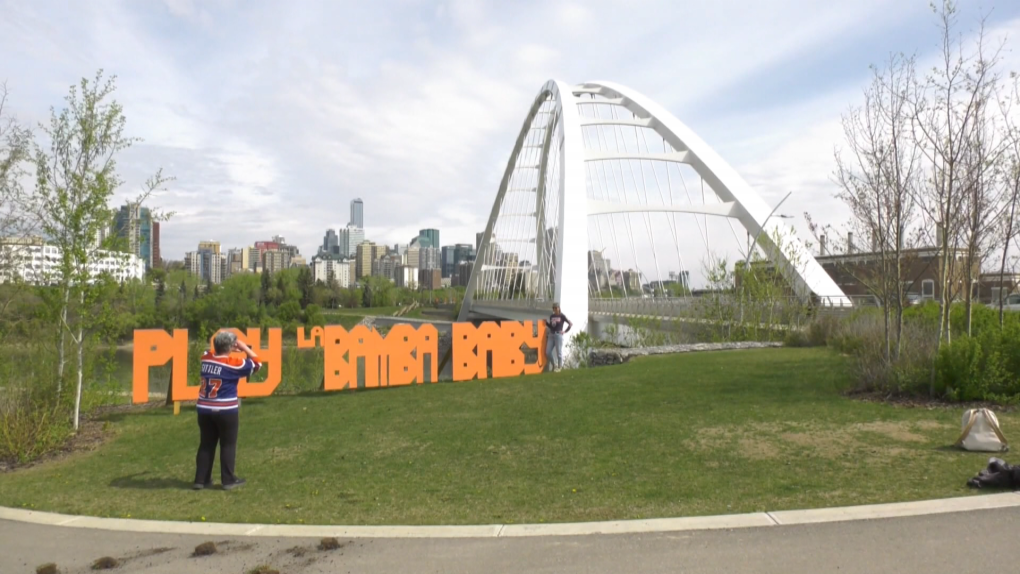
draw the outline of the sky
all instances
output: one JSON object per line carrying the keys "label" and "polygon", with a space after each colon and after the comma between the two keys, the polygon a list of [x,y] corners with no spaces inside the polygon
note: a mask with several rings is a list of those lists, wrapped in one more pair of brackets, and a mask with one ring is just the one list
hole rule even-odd
{"label": "sky", "polygon": [[[327,230],[347,224],[351,199],[363,198],[367,238],[384,244],[407,243],[422,228],[440,228],[442,244],[471,243],[485,224],[517,132],[538,89],[550,78],[576,84],[601,79],[627,85],[662,105],[691,128],[740,173],[771,206],[793,191],[781,208],[804,235],[803,212],[824,223],[838,224],[846,212],[835,198],[833,149],[841,142],[840,114],[859,102],[873,65],[895,52],[915,53],[923,61],[937,50],[937,30],[926,0],[858,0],[854,2],[716,0],[712,2],[523,0],[508,1],[172,0],[0,0],[0,80],[8,83],[10,110],[29,127],[47,118],[50,106],[60,106],[71,84],[102,69],[117,76],[116,98],[125,108],[128,135],[143,139],[118,159],[125,185],[117,193],[118,202],[136,195],[145,179],[159,168],[176,179],[149,201],[151,206],[176,213],[161,229],[163,259],[180,259],[201,240],[214,239],[229,249],[281,234],[310,258]],[[1006,66],[1020,71],[1020,1],[961,1],[960,32],[971,34],[984,14],[993,36],[1007,39]]]}

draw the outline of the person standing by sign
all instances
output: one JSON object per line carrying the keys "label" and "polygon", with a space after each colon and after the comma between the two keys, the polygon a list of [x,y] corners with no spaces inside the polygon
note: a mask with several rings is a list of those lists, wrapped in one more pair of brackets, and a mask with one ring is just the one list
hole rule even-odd
{"label": "person standing by sign", "polygon": [[[239,399],[237,393],[239,379],[248,377],[262,366],[256,354],[232,332],[222,331],[215,335],[213,342],[213,353],[207,352],[201,357],[201,384],[197,406],[200,443],[196,460],[196,473],[193,488],[199,490],[212,487],[212,470],[217,444],[220,448],[220,466],[222,487],[227,491],[242,485],[247,481],[235,475],[235,461],[239,422]],[[244,353],[246,358],[231,357],[232,351]]]}
{"label": "person standing by sign", "polygon": [[547,359],[551,368],[554,372],[558,372],[562,369],[563,356],[563,337],[572,327],[572,323],[565,315],[561,313],[559,303],[554,303],[552,307],[553,313],[546,321],[548,330]]}

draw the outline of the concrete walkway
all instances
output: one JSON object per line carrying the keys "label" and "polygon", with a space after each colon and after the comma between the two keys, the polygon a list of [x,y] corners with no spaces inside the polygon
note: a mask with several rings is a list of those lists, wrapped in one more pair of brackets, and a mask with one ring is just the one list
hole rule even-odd
{"label": "concrete walkway", "polygon": [[[289,572],[586,572],[785,573],[976,572],[1017,563],[1020,553],[1014,537],[1020,522],[1020,493],[1004,493],[936,501],[726,516],[576,524],[467,526],[463,527],[375,527],[239,525],[99,519],[0,508],[0,573],[32,573],[38,565],[54,561],[64,573],[87,572],[93,560],[109,555],[123,562],[117,572],[243,572],[265,563],[285,574]],[[190,556],[196,544],[214,541],[222,551],[211,557],[197,558]],[[337,536],[343,547],[328,552],[316,548],[320,537]]]}

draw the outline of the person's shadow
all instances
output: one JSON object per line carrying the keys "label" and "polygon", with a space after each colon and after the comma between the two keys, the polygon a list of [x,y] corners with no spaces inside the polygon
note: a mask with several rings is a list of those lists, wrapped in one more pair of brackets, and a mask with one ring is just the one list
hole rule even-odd
{"label": "person's shadow", "polygon": [[144,477],[148,473],[143,472],[114,479],[110,482],[109,486],[116,488],[121,488],[151,490],[165,490],[188,489],[192,486],[191,482],[174,478],[156,477]]}

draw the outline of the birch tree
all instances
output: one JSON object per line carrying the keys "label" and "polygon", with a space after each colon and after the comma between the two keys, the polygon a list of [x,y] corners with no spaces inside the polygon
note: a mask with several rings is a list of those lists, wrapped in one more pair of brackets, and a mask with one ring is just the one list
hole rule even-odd
{"label": "birch tree", "polygon": [[[84,379],[84,355],[87,326],[97,318],[90,315],[96,307],[92,265],[116,246],[117,239],[111,232],[114,214],[109,202],[122,182],[117,173],[116,156],[139,140],[124,135],[126,120],[121,105],[111,98],[115,88],[115,77],[104,79],[101,69],[92,81],[83,78],[77,86],[72,86],[66,100],[66,107],[58,111],[51,108],[50,123],[40,127],[49,143],[49,150],[36,149],[36,196],[39,220],[43,231],[60,251],[59,271],[56,278],[60,296],[56,312],[59,334],[58,383],[64,384],[68,361],[67,348],[69,340],[76,355],[74,413],[74,430],[79,428],[82,390]],[[167,181],[159,170],[145,183],[135,202],[140,204]]]}

